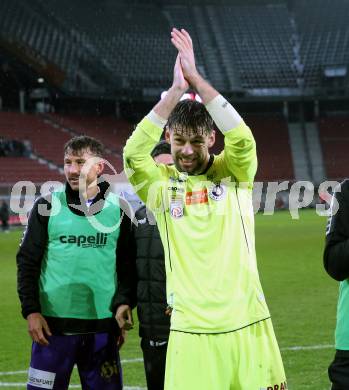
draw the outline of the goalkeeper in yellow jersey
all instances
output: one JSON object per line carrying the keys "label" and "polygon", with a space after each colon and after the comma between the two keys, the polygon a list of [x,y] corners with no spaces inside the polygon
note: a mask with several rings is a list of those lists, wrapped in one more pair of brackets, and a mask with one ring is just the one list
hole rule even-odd
{"label": "goalkeeper in yellow jersey", "polygon": [[[139,124],[127,142],[124,151],[124,161],[129,179],[140,197],[154,213],[165,250],[168,304],[172,307],[171,328],[166,365],[165,390],[286,390],[287,386],[282,361],[258,275],[255,252],[254,221],[252,202],[252,185],[257,166],[255,141],[250,130],[236,111],[197,71],[191,38],[185,30],[172,29],[171,40],[178,52],[174,68],[173,83],[167,94]],[[151,151],[160,138],[164,128],[166,140],[171,144],[171,152],[176,165],[170,166],[155,163],[150,155]],[[214,122],[225,138],[224,150],[218,156],[210,155],[209,150],[215,142]],[[203,103],[190,100],[179,101],[189,87],[193,88],[201,98]]]}

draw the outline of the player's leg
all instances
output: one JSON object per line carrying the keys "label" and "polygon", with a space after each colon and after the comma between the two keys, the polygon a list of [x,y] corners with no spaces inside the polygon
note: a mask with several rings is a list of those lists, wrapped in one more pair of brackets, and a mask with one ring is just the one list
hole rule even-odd
{"label": "player's leg", "polygon": [[76,355],[76,347],[78,343],[78,336],[53,336],[48,337],[49,345],[47,346],[42,346],[34,342],[32,345],[32,352],[28,378],[27,389],[34,390],[41,388],[56,390],[63,390],[68,389],[70,379],[72,370],[75,363]]}
{"label": "player's leg", "polygon": [[227,334],[212,335],[200,334],[193,334],[171,331],[167,353],[166,361],[165,384],[165,390],[210,390],[214,389],[225,390],[229,390],[231,381],[231,373],[233,369],[232,360],[229,355],[230,352],[229,343],[226,342]]}
{"label": "player's leg", "polygon": [[337,350],[333,361],[329,367],[328,371],[330,380],[332,384],[331,390],[344,390],[349,389],[349,351],[343,350]]}
{"label": "player's leg", "polygon": [[232,350],[237,367],[230,390],[258,390],[262,389],[269,390],[287,390],[286,378],[280,352],[274,332],[271,320],[268,319],[254,324],[233,333],[234,338],[232,346]]}
{"label": "player's leg", "polygon": [[142,338],[141,342],[141,346],[143,353],[144,365],[148,390],[163,390],[164,386],[165,370],[166,356],[167,346],[167,342],[161,344],[156,344],[150,340],[146,338]]}
{"label": "player's leg", "polygon": [[107,333],[96,333],[94,334],[87,334],[82,336],[82,342],[78,351],[77,360],[77,365],[83,390],[122,390],[122,376],[121,367],[117,343],[117,337],[115,334]]}

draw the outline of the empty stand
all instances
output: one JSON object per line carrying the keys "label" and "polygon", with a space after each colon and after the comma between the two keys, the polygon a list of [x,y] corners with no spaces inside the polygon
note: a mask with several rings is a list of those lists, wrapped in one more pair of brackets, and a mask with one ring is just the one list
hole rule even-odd
{"label": "empty stand", "polygon": [[11,182],[21,180],[31,180],[37,182],[43,182],[49,180],[62,180],[63,176],[58,169],[49,169],[49,163],[52,162],[56,166],[62,166],[62,156],[64,143],[69,139],[69,135],[50,126],[44,123],[38,116],[29,114],[21,114],[10,112],[0,112],[0,136],[10,139],[29,142],[31,146],[32,151],[37,158],[42,158],[42,164],[36,159],[21,157],[10,158],[6,157],[2,158],[2,164],[1,179],[5,182]]}
{"label": "empty stand", "polygon": [[255,181],[273,181],[294,180],[294,172],[287,123],[283,118],[279,117],[247,116],[245,119],[253,133],[257,144],[258,168]]}
{"label": "empty stand", "polygon": [[349,117],[335,117],[331,118],[322,118],[318,123],[321,144],[323,157],[327,178],[333,180],[341,180],[348,177],[349,155],[348,156],[349,144],[349,135],[348,131],[349,127]]}
{"label": "empty stand", "polygon": [[74,81],[77,59],[82,54],[78,44],[72,35],[53,25],[47,16],[35,9],[35,3],[26,4],[17,0],[4,0],[0,2],[0,29],[3,41],[7,42],[8,47],[25,60],[29,59],[37,69],[41,69],[47,72],[47,76],[51,75],[51,82],[62,87],[65,82],[67,86]]}
{"label": "empty stand", "polygon": [[329,65],[349,65],[349,28],[348,24],[349,6],[349,1],[333,0],[299,0],[295,2],[295,19],[297,23],[301,39],[300,46],[301,59],[304,66],[304,77],[306,87],[315,87],[319,86],[324,66]]}
{"label": "empty stand", "polygon": [[237,66],[243,88],[275,88],[296,87],[296,79],[294,70],[292,66],[292,48],[290,40],[292,33],[288,10],[285,4],[274,6],[223,6],[219,7],[213,6],[206,6],[213,22],[221,29],[224,42],[222,48],[230,57],[231,63]]}
{"label": "empty stand", "polygon": [[83,45],[91,47],[97,57],[101,59],[102,65],[116,77],[120,78],[124,88],[142,88],[164,86],[168,86],[172,77],[173,62],[175,58],[175,51],[169,44],[169,36],[170,28],[164,15],[159,8],[153,4],[136,6],[120,4],[114,1],[97,2],[89,0],[72,2],[68,0],[63,0],[59,2],[50,0],[41,2],[42,7],[68,26],[72,27],[82,37]]}
{"label": "empty stand", "polygon": [[104,117],[73,115],[63,115],[51,114],[49,117],[63,128],[68,128],[76,134],[84,134],[98,139],[104,144],[107,150],[105,157],[115,169],[118,173],[122,171],[123,167],[122,158],[122,150],[131,131],[131,127],[128,122],[116,119],[112,117]]}
{"label": "empty stand", "polygon": [[1,184],[11,184],[15,183],[19,181],[30,181],[34,183],[43,183],[47,181],[58,181],[62,182],[65,178],[56,170],[51,170],[46,164],[41,164],[36,160],[24,157],[0,157],[0,180]]}
{"label": "empty stand", "polygon": [[[6,168],[2,173],[2,180],[5,180],[7,170],[9,172],[10,182],[20,180],[33,180],[42,182],[53,178],[62,180],[64,176],[60,174],[57,168],[55,170],[49,169],[49,163],[51,162],[56,166],[63,168],[63,145],[74,135],[85,134],[101,140],[107,149],[105,156],[106,159],[119,174],[123,170],[122,157],[122,150],[131,131],[131,126],[128,122],[116,119],[112,117],[104,117],[73,115],[64,116],[55,114],[50,114],[49,121],[44,119],[43,117],[31,114],[21,114],[10,112],[0,112],[0,135],[6,138],[29,142],[33,152],[36,157],[41,157],[46,164],[41,164],[36,160],[25,158],[10,158],[3,158],[3,164]],[[113,174],[112,170],[106,166],[106,173]],[[30,179],[18,179],[21,177],[30,177]]]}
{"label": "empty stand", "polygon": [[173,65],[176,53],[170,42],[170,31],[173,26],[186,28],[193,37],[198,69],[222,91],[234,91],[241,87],[249,90],[314,88],[320,86],[323,67],[332,65],[349,66],[349,26],[347,22],[349,11],[349,2],[341,0],[294,0],[292,9],[288,8],[287,1],[261,5],[223,2],[214,5],[181,3],[176,5],[171,2],[157,6],[154,1],[147,4],[130,4],[108,0],[101,2],[90,0],[34,0],[29,3],[18,0],[1,0],[0,5],[0,31],[7,46],[17,50],[17,55],[29,54],[33,61],[61,83],[61,87],[76,93],[106,93],[116,95],[120,90],[137,91],[166,88],[171,84]]}
{"label": "empty stand", "polygon": [[20,141],[26,140],[30,142],[32,149],[36,156],[40,157],[59,166],[63,166],[62,152],[63,154],[63,145],[69,140],[70,135],[43,122],[42,117],[31,114],[21,114],[9,112],[0,112],[0,135],[10,139],[16,139]]}

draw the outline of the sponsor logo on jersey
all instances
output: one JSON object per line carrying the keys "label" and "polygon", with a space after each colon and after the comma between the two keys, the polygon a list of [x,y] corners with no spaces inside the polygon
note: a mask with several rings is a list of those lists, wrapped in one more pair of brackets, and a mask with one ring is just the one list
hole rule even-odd
{"label": "sponsor logo on jersey", "polygon": [[168,190],[174,192],[184,193],[184,189],[180,187],[174,186],[170,186],[169,185]]}
{"label": "sponsor logo on jersey", "polygon": [[226,193],[226,189],[225,186],[219,183],[211,187],[209,193],[210,198],[216,201],[222,200],[224,197]]}
{"label": "sponsor logo on jersey", "polygon": [[31,385],[38,388],[47,389],[53,389],[56,373],[41,370],[30,367],[29,369],[28,376],[28,385]]}
{"label": "sponsor logo on jersey", "polygon": [[206,188],[198,191],[188,192],[186,194],[186,199],[185,201],[186,205],[200,204],[204,203],[208,203],[208,197],[207,190]]}
{"label": "sponsor logo on jersey", "polygon": [[287,384],[286,382],[282,382],[281,384],[276,384],[265,387],[261,387],[260,390],[286,390],[288,389]]}
{"label": "sponsor logo on jersey", "polygon": [[107,243],[107,241],[108,233],[98,233],[95,235],[88,235],[90,236],[82,235],[77,236],[75,235],[63,235],[59,237],[60,242],[64,244],[74,244],[78,246],[78,247],[87,248],[99,248],[104,247]]}
{"label": "sponsor logo on jersey", "polygon": [[183,204],[178,202],[172,202],[170,205],[170,213],[173,218],[177,219],[182,217],[184,213],[183,210]]}

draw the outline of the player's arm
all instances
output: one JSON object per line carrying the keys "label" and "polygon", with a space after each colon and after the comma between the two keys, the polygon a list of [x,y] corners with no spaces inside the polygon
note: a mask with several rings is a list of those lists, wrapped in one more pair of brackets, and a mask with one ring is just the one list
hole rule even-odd
{"label": "player's arm", "polygon": [[233,107],[222,95],[218,95],[205,106],[215,123],[224,136],[224,151],[217,157],[223,164],[229,173],[234,177],[237,182],[252,185],[257,169],[257,163],[256,144],[251,131],[237,112]]}
{"label": "player's arm", "polygon": [[40,198],[35,203],[28,219],[28,225],[24,233],[17,255],[17,288],[22,310],[22,315],[28,322],[28,330],[33,340],[43,345],[49,344],[44,334],[52,335],[46,321],[41,314],[41,309],[39,295],[39,281],[41,270],[41,264],[46,248],[48,237],[47,227],[49,218],[48,215],[42,215],[44,210],[48,211],[51,206],[50,202],[44,198]]}
{"label": "player's arm", "polygon": [[153,205],[149,203],[148,195],[150,186],[154,183],[160,182],[164,176],[161,168],[155,163],[150,154],[153,148],[160,139],[164,127],[170,114],[185,92],[188,88],[188,84],[183,76],[180,64],[179,58],[177,55],[174,71],[173,83],[164,98],[159,101],[153,109],[139,124],[131,136],[128,140],[124,149],[124,164],[128,178],[131,183],[142,200],[147,203],[148,207],[153,208]]}
{"label": "player's arm", "polygon": [[151,157],[151,151],[160,138],[163,131],[163,125],[162,118],[158,117],[154,111],[152,111],[138,124],[125,146],[123,155],[125,172],[136,193],[145,203],[149,202],[148,196],[151,185],[155,182],[161,182],[162,174],[160,170]]}
{"label": "player's arm", "polygon": [[323,259],[325,268],[330,276],[339,281],[349,278],[349,181],[347,180],[342,183],[336,191],[334,195],[339,207],[337,213],[329,218],[326,233],[326,241]]}
{"label": "player's arm", "polygon": [[231,104],[212,87],[199,73],[196,68],[192,41],[188,33],[183,29],[179,31],[175,29],[172,32],[172,41],[179,52],[183,73],[185,78],[198,93],[215,123],[225,137],[225,145],[224,152],[219,158],[223,160],[228,171],[240,182],[252,183],[257,169],[256,145],[252,134],[250,130],[245,124],[243,120]]}
{"label": "player's arm", "polygon": [[115,317],[121,329],[128,323],[130,327],[133,325],[131,310],[137,305],[137,292],[138,276],[136,266],[136,251],[137,251],[134,233],[134,226],[128,217],[124,215],[120,228],[120,234],[118,240],[116,253],[117,269],[117,290],[112,303],[112,310],[115,314]]}

